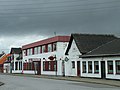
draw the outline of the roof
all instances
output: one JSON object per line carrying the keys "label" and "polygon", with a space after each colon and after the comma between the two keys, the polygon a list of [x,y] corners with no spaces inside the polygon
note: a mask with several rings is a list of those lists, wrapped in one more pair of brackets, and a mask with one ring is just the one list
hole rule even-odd
{"label": "roof", "polygon": [[27,44],[22,46],[22,49],[32,48],[33,47],[47,44],[57,42],[69,42],[70,38],[70,36],[57,36],[50,38],[38,41],[33,43]]}
{"label": "roof", "polygon": [[20,48],[11,48],[10,54],[18,54],[22,53],[22,49]]}
{"label": "roof", "polygon": [[10,54],[4,54],[3,57],[0,58],[0,64],[3,64],[7,59],[8,56],[9,58]]}
{"label": "roof", "polygon": [[81,56],[83,57],[92,57],[105,56],[118,56],[119,55],[120,57],[120,39],[116,39],[114,40],[102,45],[95,49],[91,51],[84,55]]}
{"label": "roof", "polygon": [[0,58],[1,57],[5,54],[0,54]]}
{"label": "roof", "polygon": [[95,34],[71,34],[71,39],[70,37],[69,45],[68,46],[65,54],[68,55],[69,50],[72,44],[73,38],[75,42],[80,52],[80,53],[85,54],[90,51],[98,47],[98,46],[102,46],[101,45],[113,40],[117,38],[118,37],[116,37],[113,35],[109,35]]}

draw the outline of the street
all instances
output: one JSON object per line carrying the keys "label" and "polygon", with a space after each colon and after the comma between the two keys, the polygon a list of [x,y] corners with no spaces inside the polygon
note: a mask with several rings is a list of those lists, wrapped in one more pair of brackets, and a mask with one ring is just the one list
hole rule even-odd
{"label": "street", "polygon": [[58,80],[47,79],[41,78],[24,77],[18,76],[2,75],[0,75],[0,76],[0,81],[5,83],[5,85],[1,86],[0,85],[0,90],[89,90],[87,89],[92,90],[120,90],[120,87],[115,87],[106,85],[94,84],[89,83],[77,82],[70,81]]}

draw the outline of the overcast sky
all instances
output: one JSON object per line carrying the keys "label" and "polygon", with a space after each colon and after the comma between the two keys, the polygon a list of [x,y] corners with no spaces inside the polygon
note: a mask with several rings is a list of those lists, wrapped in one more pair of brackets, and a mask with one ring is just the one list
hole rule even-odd
{"label": "overcast sky", "polygon": [[9,51],[10,47],[20,47],[25,44],[43,39],[53,36],[54,36],[54,32],[56,32],[56,35],[69,35],[72,33],[86,33],[107,34],[111,34],[120,35],[120,0],[0,0],[0,51]]}

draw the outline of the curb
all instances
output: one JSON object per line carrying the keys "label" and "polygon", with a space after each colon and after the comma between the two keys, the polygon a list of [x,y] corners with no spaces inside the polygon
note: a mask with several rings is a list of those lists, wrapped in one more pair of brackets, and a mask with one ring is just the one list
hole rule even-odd
{"label": "curb", "polygon": [[[80,82],[88,83],[95,84],[107,85],[116,87],[120,87],[120,85],[116,85],[104,83],[97,82],[93,82],[81,80],[77,80],[67,79],[56,78],[44,77],[34,77],[37,78],[44,78],[48,79],[61,80],[71,81]],[[27,76],[26,75],[26,77],[27,77]],[[32,77],[32,76],[31,75],[31,77]]]}
{"label": "curb", "polygon": [[[37,76],[33,75],[29,75],[21,74],[23,75],[19,74],[6,74],[9,75],[16,76],[27,77],[40,78],[50,79],[59,80],[63,80],[70,81],[81,82],[95,84],[107,85],[111,86],[120,87],[120,85],[115,84],[111,83],[113,84],[108,83],[104,83],[104,79],[102,84],[102,82],[98,82],[92,81],[91,82],[92,78],[89,82],[89,80],[81,80],[79,79],[77,80],[72,77],[71,78],[69,77],[63,77],[65,78],[61,77],[57,77],[47,76],[41,76],[35,75]],[[109,82],[109,81],[110,80],[106,81]],[[98,80],[99,80],[99,79],[98,78]],[[116,82],[116,81],[115,80],[115,82]]]}

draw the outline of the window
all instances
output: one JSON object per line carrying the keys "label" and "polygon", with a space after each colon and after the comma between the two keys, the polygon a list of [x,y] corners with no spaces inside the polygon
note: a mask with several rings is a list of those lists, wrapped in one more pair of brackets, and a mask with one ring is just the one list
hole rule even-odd
{"label": "window", "polygon": [[82,64],[83,69],[83,73],[86,73],[86,61],[83,61]]}
{"label": "window", "polygon": [[27,56],[27,50],[23,50],[24,57],[25,56]]}
{"label": "window", "polygon": [[52,63],[48,62],[48,70],[51,70],[51,64]]}
{"label": "window", "polygon": [[108,74],[113,74],[113,61],[107,61],[108,69]]}
{"label": "window", "polygon": [[43,71],[56,71],[57,69],[56,65],[56,61],[43,61]]}
{"label": "window", "polygon": [[54,71],[57,71],[57,61],[54,61]]}
{"label": "window", "polygon": [[27,55],[29,55],[29,49],[27,49]]}
{"label": "window", "polygon": [[118,61],[116,61],[116,74],[120,74],[120,60]]}
{"label": "window", "polygon": [[88,73],[92,73],[92,61],[88,61]]}
{"label": "window", "polygon": [[20,63],[20,68],[21,66],[20,70],[22,70],[23,66],[22,68],[22,60]]}
{"label": "window", "polygon": [[35,47],[34,50],[34,54],[38,54],[38,47]]}
{"label": "window", "polygon": [[18,62],[15,62],[15,70],[18,70]]}
{"label": "window", "polygon": [[21,62],[17,62],[19,63],[19,70],[21,70]]}
{"label": "window", "polygon": [[43,71],[45,71],[45,61],[43,61]]}
{"label": "window", "polygon": [[14,62],[11,63],[12,69],[13,71],[14,69]]}
{"label": "window", "polygon": [[23,70],[35,70],[34,66],[35,68],[35,66],[34,62],[27,62],[23,63],[23,67],[22,66],[22,61],[21,64],[21,71],[22,69],[23,68]]}
{"label": "window", "polygon": [[39,45],[38,50],[38,54],[42,53],[41,52],[41,47]]}
{"label": "window", "polygon": [[99,62],[98,61],[94,61],[94,73],[99,73]]}
{"label": "window", "polygon": [[34,46],[32,49],[32,55],[34,55]]}
{"label": "window", "polygon": [[27,49],[26,57],[28,55],[32,55],[32,49]]}
{"label": "window", "polygon": [[52,50],[52,45],[50,43],[48,46],[48,52],[51,52]]}
{"label": "window", "polygon": [[57,48],[57,44],[55,43],[53,43],[53,51],[56,51],[57,50],[56,46]]}
{"label": "window", "polygon": [[75,61],[72,61],[72,68],[75,68]]}
{"label": "window", "polygon": [[33,48],[29,49],[29,55],[32,55],[32,49]]}
{"label": "window", "polygon": [[45,51],[45,46],[46,45],[42,46],[42,53],[46,52]]}

